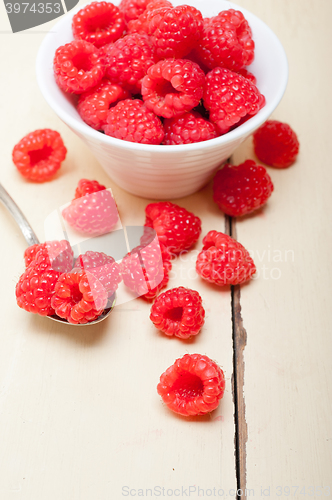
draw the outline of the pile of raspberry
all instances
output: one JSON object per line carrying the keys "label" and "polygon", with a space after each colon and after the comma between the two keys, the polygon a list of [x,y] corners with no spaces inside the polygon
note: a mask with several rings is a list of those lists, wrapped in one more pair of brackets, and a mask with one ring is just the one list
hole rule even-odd
{"label": "pile of raspberry", "polygon": [[62,91],[77,95],[77,109],[82,119],[91,127],[115,138],[138,143],[157,145],[173,145],[194,143],[213,139],[228,132],[258,112],[265,104],[265,99],[256,86],[256,78],[245,68],[253,62],[255,45],[250,27],[242,12],[232,9],[226,10],[211,18],[204,18],[199,10],[189,5],[174,6],[167,0],[122,0],[118,7],[108,2],[92,2],[73,16],[72,27],[74,40],[57,49],[53,63],[55,79]]}

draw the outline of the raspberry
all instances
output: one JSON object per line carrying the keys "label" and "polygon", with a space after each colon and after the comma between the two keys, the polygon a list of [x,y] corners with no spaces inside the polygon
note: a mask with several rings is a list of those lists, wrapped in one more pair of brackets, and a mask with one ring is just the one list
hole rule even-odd
{"label": "raspberry", "polygon": [[[75,194],[75,198],[62,212],[63,217],[73,228],[82,233],[92,236],[98,236],[110,232],[115,226],[119,218],[117,207],[114,199],[110,191],[106,189],[98,183],[91,186],[92,183],[96,183],[96,181],[89,181],[82,179],[79,184]],[[80,197],[76,197],[80,192],[88,189],[88,186],[92,192],[86,191],[88,193]],[[90,187],[87,183],[91,182]],[[97,191],[92,191],[94,188]]]}
{"label": "raspberry", "polygon": [[68,272],[72,269],[73,259],[73,251],[70,245],[67,240],[63,240],[59,241],[50,241],[43,243],[33,245],[27,248],[24,253],[25,267],[27,268],[36,258],[37,254],[40,255],[40,250],[42,250],[44,257],[49,259],[49,263],[52,269],[61,272]]}
{"label": "raspberry", "polygon": [[199,102],[203,95],[205,79],[205,74],[196,63],[183,59],[165,59],[150,67],[142,81],[142,95],[146,105],[150,109],[157,115],[169,118],[180,115],[194,108]]}
{"label": "raspberry", "polygon": [[192,111],[173,118],[164,120],[164,128],[165,134],[163,144],[168,145],[187,144],[204,141],[218,137],[219,133],[218,134],[216,125],[203,118],[201,114],[195,111]]}
{"label": "raspberry", "polygon": [[73,16],[72,26],[73,34],[75,39],[81,39],[93,44],[98,48],[106,44],[113,42],[122,36],[125,28],[125,21],[122,13],[118,7],[109,2],[92,2]]}
{"label": "raspberry", "polygon": [[79,268],[84,270],[88,270],[94,277],[98,279],[108,293],[108,298],[111,298],[114,293],[117,289],[119,284],[122,280],[120,271],[120,267],[111,256],[109,256],[102,252],[88,251],[78,257],[75,263],[75,269]]}
{"label": "raspberry", "polygon": [[171,256],[167,248],[155,238],[154,240],[147,245],[141,245],[135,248],[123,258],[121,265],[121,271],[124,283],[133,293],[147,300],[152,300],[157,296],[161,289],[166,288],[169,278],[169,272],[171,268]]}
{"label": "raspberry", "polygon": [[246,78],[227,69],[221,68],[215,68],[206,75],[206,83],[203,100],[205,106],[210,112],[210,121],[216,123],[219,129],[221,134],[226,133],[231,127],[239,122],[241,118],[254,115],[265,105],[265,98],[253,84]]}
{"label": "raspberry", "polygon": [[254,150],[257,157],[266,164],[278,168],[286,168],[293,164],[295,161],[299,151],[299,142],[296,134],[288,124],[273,120],[268,120],[253,134]]}
{"label": "raspberry", "polygon": [[127,35],[106,47],[104,50],[105,56],[105,62],[107,67],[106,74],[112,83],[116,83],[134,93],[141,93],[141,83],[142,79],[146,74],[149,67],[157,62],[154,53],[154,49],[148,36],[136,33],[132,33]]}
{"label": "raspberry", "polygon": [[167,407],[176,413],[186,416],[203,415],[212,411],[217,408],[225,390],[225,378],[222,369],[213,361],[208,356],[199,354],[186,354],[181,358],[177,359],[174,364],[167,369],[160,377],[160,382],[157,387],[158,393],[162,398]]}
{"label": "raspberry", "polygon": [[130,98],[130,93],[119,85],[113,84],[108,79],[103,79],[98,86],[80,95],[77,108],[77,109],[83,121],[96,130],[102,130],[105,125],[106,125],[107,115],[110,108],[115,105],[121,100]]}
{"label": "raspberry", "polygon": [[215,175],[213,183],[213,199],[224,213],[234,217],[241,216],[250,213],[264,205],[272,193],[274,187],[270,177],[264,167],[258,165],[252,160],[248,160],[237,166],[227,164]]}
{"label": "raspberry", "polygon": [[91,273],[81,270],[76,272],[64,273],[60,276],[55,286],[54,294],[51,300],[51,304],[58,316],[65,319],[70,323],[75,324],[81,324],[90,322],[98,318],[102,313],[107,304],[107,293],[102,284]]}
{"label": "raspberry", "polygon": [[183,287],[179,287],[167,291],[159,295],[156,299],[151,309],[150,318],[156,327],[168,336],[175,336],[183,339],[187,339],[194,335],[197,335],[204,323],[205,311],[202,305],[202,300],[198,292]]}
{"label": "raspberry", "polygon": [[203,238],[203,248],[197,257],[196,266],[197,273],[204,279],[219,286],[240,284],[251,279],[252,275],[257,271],[254,263],[247,250],[238,242],[229,236],[220,232],[215,231],[211,231]]}
{"label": "raspberry", "polygon": [[26,178],[32,181],[39,182],[45,182],[52,178],[59,169],[66,156],[67,150],[59,133],[50,129],[41,129],[30,133],[20,140],[13,149],[12,158],[15,165],[21,174]]}
{"label": "raspberry", "polygon": [[56,51],[53,64],[55,80],[59,87],[66,92],[80,94],[91,89],[100,83],[105,73],[105,66],[97,48],[92,44],[83,40],[74,40],[74,41],[58,48]]}
{"label": "raspberry", "polygon": [[153,43],[156,48],[156,54],[158,59],[173,58],[182,58],[188,54],[195,46],[202,36],[203,30],[203,20],[201,12],[194,7],[187,5],[182,5],[177,7],[168,7],[162,8],[154,12],[148,24],[148,33],[151,37]]}
{"label": "raspberry", "polygon": [[188,211],[184,208],[170,202],[149,203],[145,209],[146,217],[145,226],[153,228],[156,231],[159,241],[165,245],[172,252],[176,254],[188,249],[197,241],[201,232],[201,220],[192,213]]}
{"label": "raspberry", "polygon": [[202,61],[208,68],[223,67],[235,71],[240,70],[243,66],[250,65],[254,59],[254,49],[255,45],[252,39],[252,32],[247,21],[241,12],[233,9],[220,12],[217,16],[204,20],[204,27],[202,36],[197,45],[194,51],[200,61]]}
{"label": "raspberry", "polygon": [[139,15],[137,19],[130,20],[128,23],[128,32],[131,33],[135,32],[145,34],[149,34],[149,23],[152,17],[155,15],[156,11],[162,9],[166,7],[172,7],[172,3],[167,0],[151,0],[147,5],[145,10]]}
{"label": "raspberry", "polygon": [[159,118],[145,106],[143,102],[139,99],[131,100],[127,99],[120,102],[114,107],[110,109],[107,119],[107,124],[104,128],[105,134],[116,138],[132,142],[147,144],[153,144],[157,145],[161,143],[164,136],[164,132],[162,124]]}
{"label": "raspberry", "polygon": [[151,0],[121,0],[120,5],[119,3],[119,8],[123,15],[126,22],[128,23],[132,20],[136,20],[146,9]]}
{"label": "raspberry", "polygon": [[55,286],[62,272],[53,269],[50,260],[46,247],[39,249],[34,257],[33,261],[28,266],[24,273],[20,277],[15,290],[17,303],[19,307],[29,312],[35,313],[43,316],[54,315],[54,310],[51,304],[51,299],[54,294]]}
{"label": "raspberry", "polygon": [[78,186],[76,187],[74,199],[77,199],[86,195],[89,195],[96,192],[101,191],[106,189],[106,187],[95,180],[82,179],[78,182]]}
{"label": "raspberry", "polygon": [[252,84],[256,85],[257,81],[256,77],[250,72],[246,69],[244,68],[242,68],[236,71],[236,73],[237,73],[249,80]]}

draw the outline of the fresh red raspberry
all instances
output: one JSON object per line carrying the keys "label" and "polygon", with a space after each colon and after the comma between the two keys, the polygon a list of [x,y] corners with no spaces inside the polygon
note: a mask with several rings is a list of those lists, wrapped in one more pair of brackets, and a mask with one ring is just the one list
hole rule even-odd
{"label": "fresh red raspberry", "polygon": [[108,298],[111,298],[114,293],[117,289],[119,284],[122,280],[120,269],[120,265],[116,263],[113,257],[109,256],[102,252],[88,251],[78,257],[75,263],[75,269],[79,268],[81,269],[88,270],[93,276],[99,280],[107,292],[108,294]]}
{"label": "fresh red raspberry", "polygon": [[110,108],[115,105],[121,100],[126,99],[131,97],[130,93],[117,84],[112,84],[108,79],[103,79],[98,86],[80,95],[77,108],[77,109],[83,121],[96,130],[102,130],[107,121],[107,115]]}
{"label": "fresh red raspberry", "polygon": [[62,240],[60,241],[48,241],[44,243],[35,244],[27,248],[24,253],[25,267],[27,268],[35,260],[37,255],[40,250],[42,250],[44,257],[49,259],[51,268],[54,270],[61,272],[68,272],[72,269],[73,261],[73,251],[70,245],[67,240]]}
{"label": "fresh red raspberry", "polygon": [[167,0],[151,0],[147,5],[145,10],[139,15],[137,19],[130,20],[127,27],[129,33],[135,32],[140,33],[149,34],[149,25],[150,21],[157,11],[165,8],[165,7],[169,8],[173,7],[171,3]]}
{"label": "fresh red raspberry", "polygon": [[268,120],[253,134],[254,150],[257,157],[266,164],[278,168],[286,168],[293,164],[295,161],[299,151],[299,142],[296,134],[288,124],[273,120]]}
{"label": "fresh red raspberry", "polygon": [[250,82],[256,86],[257,80],[254,74],[253,74],[246,69],[244,68],[242,68],[236,71],[236,73],[237,73],[249,80]]}
{"label": "fresh red raspberry", "polygon": [[215,202],[224,213],[234,217],[245,215],[250,213],[264,205],[271,195],[274,188],[271,178],[264,167],[256,164],[253,160],[248,160],[237,166],[227,164],[215,175],[213,183],[213,198]]}
{"label": "fresh red raspberry", "polygon": [[184,416],[193,416],[206,414],[216,409],[224,394],[225,388],[225,378],[222,369],[213,361],[208,356],[199,354],[186,354],[181,358],[177,359],[174,364],[167,369],[160,377],[160,382],[157,387],[157,391],[168,408],[177,413]]}
{"label": "fresh red raspberry", "polygon": [[70,43],[59,47],[56,51],[53,64],[55,80],[59,87],[66,92],[76,94],[80,94],[91,89],[100,83],[105,73],[105,66],[97,48],[92,44],[83,40],[75,40]]}
{"label": "fresh red raspberry", "polygon": [[184,112],[192,110],[199,102],[203,95],[205,80],[205,74],[196,63],[183,59],[165,59],[150,67],[142,81],[142,95],[147,107],[157,115],[169,118],[183,114]]}
{"label": "fresh red raspberry", "polygon": [[91,273],[81,270],[68,273],[63,273],[59,278],[55,286],[54,294],[51,300],[51,304],[58,316],[65,319],[70,323],[75,324],[81,324],[93,321],[99,317],[102,313],[107,304],[107,293],[102,284]]}
{"label": "fresh red raspberry", "polygon": [[63,218],[75,229],[80,232],[92,236],[98,236],[110,232],[115,226],[119,218],[117,207],[111,192],[100,185],[90,185],[90,190],[97,189],[80,197],[76,197],[81,189],[87,189],[86,184],[90,182],[83,178],[80,182],[76,191],[74,200],[67,207],[63,209],[62,214]]}
{"label": "fresh red raspberry", "polygon": [[121,272],[124,284],[137,296],[141,297],[147,300],[153,300],[162,289],[166,287],[169,279],[169,272],[171,268],[171,255],[167,248],[155,238],[154,240],[147,245],[141,245],[135,248],[124,257],[121,264]]}
{"label": "fresh red raspberry", "polygon": [[40,248],[35,256],[33,260],[21,276],[16,286],[16,299],[19,307],[29,312],[35,313],[43,316],[54,315],[54,310],[51,304],[51,299],[54,294],[55,286],[62,272],[53,269],[51,263],[48,252],[46,248]]}
{"label": "fresh red raspberry", "polygon": [[114,107],[109,110],[106,126],[104,128],[105,134],[113,137],[131,142],[146,144],[152,144],[156,145],[161,144],[164,136],[163,126],[159,118],[151,111],[147,108],[141,100],[137,99],[133,100],[128,99],[120,102]]}
{"label": "fresh red raspberry", "polygon": [[81,179],[78,183],[77,187],[76,187],[74,199],[77,199],[90,194],[101,191],[106,189],[106,187],[95,180]]}
{"label": "fresh red raspberry", "polygon": [[151,0],[121,0],[120,5],[119,3],[119,8],[123,15],[126,23],[128,23],[133,20],[136,20],[146,9]]}
{"label": "fresh red raspberry", "polygon": [[199,333],[204,323],[205,311],[202,305],[202,299],[197,291],[182,287],[178,287],[167,291],[158,296],[151,308],[150,318],[156,327],[168,336],[175,336],[182,339],[187,339]]}
{"label": "fresh red raspberry", "polygon": [[165,134],[163,144],[168,145],[189,144],[209,140],[219,136],[216,125],[203,118],[201,114],[195,111],[192,111],[173,118],[164,120],[164,128]]}
{"label": "fresh red raspberry", "polygon": [[41,129],[30,133],[20,140],[13,149],[12,158],[15,165],[21,174],[26,178],[32,181],[39,182],[45,182],[52,178],[59,169],[66,156],[67,150],[59,133],[50,129]]}
{"label": "fresh red raspberry", "polygon": [[206,75],[206,84],[203,99],[206,109],[210,110],[210,121],[216,123],[219,129],[221,134],[228,132],[231,127],[239,122],[240,120],[248,115],[255,115],[265,104],[265,98],[253,84],[246,78],[225,68],[215,68]]}
{"label": "fresh red raspberry", "polygon": [[204,26],[203,33],[194,51],[199,59],[209,68],[222,67],[229,69],[233,71],[237,71],[243,67],[252,63],[254,59],[254,49],[255,45],[252,39],[252,31],[247,21],[241,12],[232,9],[220,12],[217,16],[204,20]]}
{"label": "fresh red raspberry", "polygon": [[113,83],[116,83],[134,93],[141,93],[141,83],[142,79],[147,73],[149,67],[156,63],[157,60],[154,53],[154,48],[148,36],[143,34],[135,33],[131,33],[118,40],[113,44],[108,45],[104,50],[105,55],[106,75]]}
{"label": "fresh red raspberry", "polygon": [[122,36],[125,28],[125,23],[123,14],[118,7],[109,2],[92,2],[75,14],[72,21],[72,27],[74,38],[84,40],[92,44],[98,48],[106,44],[113,42]]}
{"label": "fresh red raspberry", "polygon": [[200,236],[201,230],[201,220],[192,213],[188,211],[184,208],[170,202],[159,202],[148,204],[145,209],[146,217],[145,226],[153,228],[156,232],[160,242],[164,244],[172,253],[177,254],[188,249],[194,245]]}
{"label": "fresh red raspberry", "polygon": [[196,268],[197,273],[204,279],[219,286],[240,284],[251,279],[252,275],[257,271],[254,263],[247,250],[238,242],[229,236],[220,232],[215,231],[211,231],[203,238],[203,248],[197,257]]}

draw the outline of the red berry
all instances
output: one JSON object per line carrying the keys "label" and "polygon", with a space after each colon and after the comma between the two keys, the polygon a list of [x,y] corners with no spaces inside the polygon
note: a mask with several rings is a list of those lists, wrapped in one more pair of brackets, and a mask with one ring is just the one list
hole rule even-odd
{"label": "red berry", "polygon": [[25,250],[24,255],[25,264],[26,268],[35,260],[37,255],[40,250],[42,250],[44,257],[49,259],[50,266],[54,270],[62,272],[68,272],[72,269],[73,261],[73,251],[70,245],[67,240],[63,240],[59,241],[50,241],[43,243],[33,245],[29,247]]}
{"label": "red berry", "polygon": [[106,187],[95,180],[82,179],[78,182],[78,186],[76,187],[74,199],[77,199],[86,195],[89,195],[96,192],[101,191],[106,189]]}
{"label": "red berry", "polygon": [[204,26],[203,33],[194,51],[199,60],[203,62],[208,68],[223,67],[235,71],[240,70],[243,66],[250,65],[254,59],[254,49],[255,45],[252,39],[252,33],[248,23],[242,12],[232,9],[220,12],[217,16],[204,20]]}
{"label": "red berry", "polygon": [[118,40],[113,44],[108,45],[104,50],[105,58],[105,63],[107,67],[106,72],[107,77],[114,83],[116,83],[134,93],[141,93],[141,83],[142,79],[146,74],[149,67],[157,62],[153,46],[148,36],[143,34],[131,33]]}
{"label": "red berry", "polygon": [[45,182],[52,178],[59,169],[66,156],[67,150],[59,133],[49,129],[41,129],[30,133],[18,142],[15,146],[12,153],[12,158],[15,165],[21,174],[26,178],[32,181],[39,182]]}
{"label": "red berry", "polygon": [[174,364],[167,369],[160,377],[160,382],[157,387],[158,393],[162,398],[167,407],[176,413],[186,416],[204,415],[212,411],[217,408],[225,390],[225,378],[222,369],[213,361],[208,356],[199,354],[186,354],[181,358],[177,359]]}
{"label": "red berry", "polygon": [[169,279],[169,272],[171,268],[171,256],[166,247],[155,238],[153,241],[146,245],[141,245],[135,248],[123,258],[121,265],[121,271],[124,284],[136,295],[148,300],[153,300],[164,287],[166,287]]}
{"label": "red berry", "polygon": [[227,164],[215,175],[213,183],[213,199],[224,213],[234,217],[245,215],[263,206],[271,195],[274,188],[271,178],[264,167],[256,164],[253,160],[248,160],[237,166]]}
{"label": "red berry", "polygon": [[254,74],[253,74],[246,69],[244,68],[242,68],[236,71],[236,73],[237,73],[249,80],[252,84],[256,85],[257,81],[257,80]]}
{"label": "red berry", "polygon": [[192,50],[200,39],[203,31],[203,20],[201,12],[194,7],[187,5],[182,5],[175,7],[165,7],[154,12],[148,24],[148,33],[151,37],[152,41],[156,48],[156,54],[158,59],[173,58],[183,58]]}
{"label": "red berry", "polygon": [[56,51],[53,64],[55,80],[61,89],[69,93],[80,94],[91,89],[100,83],[105,73],[105,66],[97,48],[92,44],[83,40],[74,40],[74,41],[58,48]]}
{"label": "red berry", "polygon": [[147,6],[151,0],[121,0],[120,5],[119,3],[119,8],[123,15],[126,23],[130,22],[129,21],[137,19],[142,13],[146,10]]}
{"label": "red berry", "polygon": [[106,44],[113,42],[122,36],[125,28],[125,23],[123,14],[118,7],[109,2],[92,2],[75,14],[73,18],[72,25],[73,34],[75,39],[81,39],[93,44],[98,48]]}
{"label": "red berry", "polygon": [[202,305],[202,300],[198,292],[183,287],[179,287],[167,291],[159,295],[156,299],[151,309],[150,318],[156,327],[168,336],[175,336],[183,339],[187,339],[194,335],[198,334],[204,323],[205,311]]}
{"label": "red berry", "polygon": [[166,59],[150,67],[142,81],[142,95],[146,105],[150,109],[157,115],[169,118],[180,115],[194,108],[199,102],[203,95],[205,79],[205,74],[196,63],[183,59]]}
{"label": "red berry", "polygon": [[172,253],[177,254],[182,251],[187,250],[194,245],[198,239],[201,232],[201,220],[192,213],[188,211],[184,208],[170,202],[160,202],[148,204],[145,209],[146,217],[145,226],[153,228],[156,232],[160,242],[164,244]]}
{"label": "red berry", "polygon": [[240,284],[251,279],[252,275],[257,271],[254,263],[247,250],[238,242],[229,236],[220,232],[214,231],[210,231],[203,240],[203,248],[197,257],[196,266],[197,273],[204,279],[219,286]]}
{"label": "red berry", "polygon": [[205,141],[218,137],[219,133],[218,133],[216,125],[203,118],[201,114],[195,111],[192,111],[173,118],[164,120],[164,128],[165,134],[163,144],[168,145],[187,144]]}
{"label": "red berry", "polygon": [[216,123],[221,133],[226,133],[233,125],[237,124],[240,120],[248,115],[255,115],[265,104],[265,98],[253,84],[246,78],[227,69],[221,68],[215,68],[206,75],[206,83],[203,100],[205,106],[210,112],[210,121]]}
{"label": "red berry", "polygon": [[145,34],[149,34],[149,23],[151,19],[158,9],[158,11],[166,7],[172,7],[172,4],[167,0],[151,0],[143,11],[136,19],[133,19],[128,22],[128,32],[131,33],[135,32]]}
{"label": "red berry", "polygon": [[164,132],[162,124],[159,118],[151,111],[147,108],[141,100],[137,99],[133,100],[128,99],[120,102],[114,107],[109,110],[106,126],[104,128],[105,134],[116,138],[132,142],[147,144],[153,144],[157,145],[161,143],[164,136]]}
{"label": "red berry", "polygon": [[116,263],[113,257],[109,256],[102,252],[88,251],[78,257],[75,263],[75,269],[80,268],[89,271],[94,277],[98,279],[108,293],[108,297],[111,298],[111,297],[117,289],[119,284],[122,280],[120,269],[120,265]]}
{"label": "red berry", "polygon": [[[69,225],[80,232],[92,236],[98,236],[110,232],[115,226],[119,218],[117,207],[111,192],[98,183],[91,186],[94,181],[80,180],[80,182],[76,191],[74,200],[62,211],[62,215]],[[86,194],[77,198],[76,196],[79,194],[81,189],[87,189],[88,182],[91,182],[90,187],[90,193],[88,189]]]}
{"label": "red berry", "polygon": [[52,306],[59,317],[66,319],[69,323],[78,324],[88,323],[96,319],[100,316],[107,304],[107,293],[102,284],[91,273],[82,270],[75,272],[65,273],[60,276],[55,286],[54,294],[51,301]]}
{"label": "red berry", "polygon": [[299,151],[299,142],[296,134],[288,124],[273,120],[267,120],[253,135],[255,153],[259,159],[268,165],[278,168],[286,168],[293,164],[295,161]]}
{"label": "red berry", "polygon": [[108,79],[103,79],[98,86],[80,95],[77,108],[77,109],[83,121],[96,130],[102,130],[107,122],[107,115],[110,108],[115,105],[121,100],[130,98],[130,93],[117,84],[112,84]]}

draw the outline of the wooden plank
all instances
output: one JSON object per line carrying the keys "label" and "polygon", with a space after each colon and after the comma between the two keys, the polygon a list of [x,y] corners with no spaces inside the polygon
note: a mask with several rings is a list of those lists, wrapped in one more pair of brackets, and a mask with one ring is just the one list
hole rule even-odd
{"label": "wooden plank", "polygon": [[[331,276],[330,251],[332,240],[328,215],[331,211],[331,196],[332,178],[329,153],[331,105],[330,93],[331,69],[329,50],[331,43],[330,19],[332,12],[331,2],[303,0],[286,1],[260,0],[248,0],[237,2],[262,18],[280,38],[288,55],[290,70],[289,84],[284,98],[272,117],[288,122],[298,134],[302,146],[297,163],[286,170],[268,169],[276,188],[267,206],[256,214],[235,221],[238,240],[252,251],[259,275],[252,283],[241,287],[241,303],[243,322],[247,335],[247,344],[244,350],[244,393],[248,432],[246,482],[248,494],[263,497],[317,498],[330,495],[331,479],[331,347],[331,317],[328,299],[331,293]],[[248,158],[255,158],[250,138],[239,149],[233,157],[233,163],[237,164]]]}
{"label": "wooden plank", "polygon": [[[171,490],[191,488],[191,498],[197,498],[199,489],[236,489],[234,442],[234,408],[231,383],[233,370],[231,307],[229,290],[218,290],[198,279],[194,272],[195,257],[199,247],[175,262],[169,286],[192,286],[202,294],[207,313],[206,323],[200,335],[189,343],[167,338],[157,333],[148,317],[150,305],[140,299],[118,306],[107,321],[84,330],[54,323],[45,318],[30,315],[17,307],[14,295],[15,284],[23,268],[24,239],[4,209],[0,205],[2,283],[0,289],[0,299],[2,315],[0,362],[0,498],[64,500],[119,499],[130,489],[164,488]],[[78,180],[82,177],[96,179],[111,187],[116,198],[123,225],[141,225],[144,221],[144,207],[148,202],[125,193],[110,181],[84,145],[54,114],[43,100],[37,86],[34,70],[36,54],[43,35],[28,32],[15,35],[1,33],[1,64],[6,70],[6,79],[1,79],[1,107],[0,142],[2,158],[1,181],[19,204],[42,241],[44,236],[44,220],[51,212],[71,199]],[[226,394],[218,410],[206,417],[187,419],[175,416],[164,407],[156,391],[160,374],[177,358],[187,353],[199,352],[209,355],[221,365],[226,375]],[[43,127],[53,128],[61,132],[69,154],[54,181],[40,185],[24,181],[11,163],[11,150],[15,143],[28,132]],[[177,202],[198,214],[203,219],[203,235],[211,229],[224,230],[225,220],[211,199],[211,185],[197,194]],[[8,30],[6,19],[1,17],[1,29]],[[50,29],[51,22],[42,29]]]}

